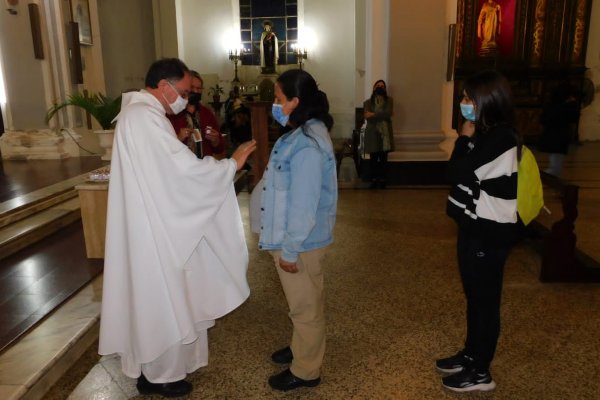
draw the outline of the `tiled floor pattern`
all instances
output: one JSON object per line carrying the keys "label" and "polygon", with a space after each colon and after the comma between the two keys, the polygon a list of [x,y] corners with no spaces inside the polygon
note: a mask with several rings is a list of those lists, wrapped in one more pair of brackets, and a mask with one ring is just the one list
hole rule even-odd
{"label": "tiled floor pattern", "polygon": [[[256,237],[247,232],[250,260],[249,279],[252,290],[251,298],[236,311],[222,319],[210,332],[211,359],[209,366],[189,376],[195,387],[192,399],[268,399],[272,398],[317,399],[443,399],[447,398],[534,399],[600,399],[600,336],[596,333],[600,322],[600,286],[596,284],[542,284],[538,282],[539,255],[526,245],[519,246],[512,253],[507,266],[503,306],[503,330],[493,371],[499,389],[489,394],[457,396],[441,389],[438,375],[432,368],[433,360],[459,348],[464,330],[464,305],[454,258],[455,227],[444,214],[445,188],[422,188],[384,191],[341,191],[335,243],[326,261],[326,281],[328,320],[328,345],[321,387],[284,394],[270,391],[265,378],[279,370],[268,361],[269,353],[287,343],[290,329],[282,293],[270,257],[256,250]],[[76,389],[78,381],[86,375],[98,358],[94,344],[44,399],[107,399],[135,397],[134,381],[121,375],[114,356],[102,360]],[[567,160],[563,177],[580,185],[580,215],[577,226],[579,244],[590,254],[598,249],[597,235],[600,220],[597,209],[600,184],[600,142],[574,148]],[[4,371],[0,359],[0,398],[7,398]],[[240,205],[247,221],[247,195],[241,194]],[[9,366],[16,371],[28,368],[16,363]],[[546,155],[538,154],[539,165],[544,166]],[[15,357],[28,366],[27,357]],[[46,347],[43,340],[37,346]]]}
{"label": "tiled floor pattern", "polygon": [[[325,262],[328,327],[328,343],[321,385],[314,389],[302,389],[286,394],[271,391],[266,382],[267,377],[281,369],[269,362],[269,353],[288,343],[290,328],[284,299],[270,256],[256,250],[257,239],[247,231],[250,259],[249,280],[252,290],[251,298],[237,310],[219,321],[210,332],[210,365],[189,376],[195,387],[191,399],[462,399],[598,399],[600,395],[600,336],[597,331],[600,324],[600,284],[543,284],[538,281],[539,257],[527,244],[516,247],[507,263],[503,304],[503,330],[492,371],[499,388],[493,393],[457,395],[444,390],[440,384],[440,377],[433,367],[434,358],[451,354],[460,348],[464,333],[464,301],[457,272],[454,253],[456,228],[444,214],[446,189],[408,189],[380,191],[341,191],[335,242]],[[72,393],[70,399],[110,399],[141,398],[133,388],[135,381],[121,376],[115,357],[103,359]],[[49,395],[58,396],[74,389],[63,382]],[[241,194],[240,201],[245,218],[247,214],[247,195]]]}

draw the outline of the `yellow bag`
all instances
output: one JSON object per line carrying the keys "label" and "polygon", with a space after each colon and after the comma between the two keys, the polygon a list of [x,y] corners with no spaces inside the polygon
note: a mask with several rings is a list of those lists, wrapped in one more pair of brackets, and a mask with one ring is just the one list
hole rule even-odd
{"label": "yellow bag", "polygon": [[522,147],[522,156],[518,166],[517,208],[518,214],[525,225],[527,225],[537,216],[544,205],[543,194],[543,189],[539,169],[533,153],[524,145]]}

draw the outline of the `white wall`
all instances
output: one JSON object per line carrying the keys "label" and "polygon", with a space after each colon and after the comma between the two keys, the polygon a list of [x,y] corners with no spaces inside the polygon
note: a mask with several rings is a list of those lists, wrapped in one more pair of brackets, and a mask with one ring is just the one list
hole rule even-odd
{"label": "white wall", "polygon": [[390,0],[371,0],[366,4],[365,17],[365,75],[363,93],[364,91],[363,100],[371,96],[374,82],[382,80],[389,84],[390,35]]}
{"label": "white wall", "polygon": [[414,2],[404,1],[390,1],[390,36],[389,85],[391,94],[394,98],[394,130],[404,133],[413,132],[441,132],[442,99],[442,88],[445,81],[447,37],[447,19],[446,2],[440,4],[440,0],[420,0],[417,7]]}
{"label": "white wall", "polygon": [[366,29],[366,0],[355,0],[355,107],[361,107],[367,95],[365,93],[366,55],[366,38],[367,34]]}
{"label": "white wall", "polygon": [[104,72],[106,79],[106,95],[116,98],[123,90],[143,88],[145,76],[150,64],[156,60],[152,3],[145,0],[100,0],[98,3]]}
{"label": "white wall", "polygon": [[234,35],[233,26],[234,22],[232,5],[231,1],[191,0],[181,0],[181,18],[183,38],[183,47],[184,60],[189,67],[197,70],[201,73],[209,73],[224,75],[233,71],[231,63],[228,59],[228,39]]}
{"label": "white wall", "polygon": [[20,1],[16,7],[17,15],[12,15],[7,12],[3,3],[0,12],[0,56],[8,102],[5,123],[5,129],[34,129],[46,127],[44,120],[47,108],[46,101],[44,94],[43,60],[36,60],[34,55],[28,8],[26,1]]}
{"label": "white wall", "polygon": [[156,58],[173,57],[179,57],[177,22],[177,16],[176,5],[180,0],[172,0],[152,0],[154,21]]}
{"label": "white wall", "polygon": [[[196,70],[203,76],[207,88],[213,86],[219,79],[219,85],[228,87],[228,83],[234,78],[233,64],[228,58],[228,50],[236,40],[239,44],[239,30],[235,41],[234,26],[235,22],[233,2],[224,0],[217,1],[209,0],[179,0],[180,10],[178,10],[181,20],[181,27],[180,31],[183,37],[179,39],[182,47],[179,51],[180,56],[189,68]],[[207,101],[208,93],[203,99]]]}
{"label": "white wall", "polygon": [[305,69],[315,78],[320,87],[328,96],[330,104],[330,111],[334,118],[335,122],[332,132],[332,137],[350,137],[354,126],[355,92],[356,65],[355,58],[355,0],[304,0],[304,27],[309,32],[314,32],[316,42],[313,49],[309,49],[308,58]]}

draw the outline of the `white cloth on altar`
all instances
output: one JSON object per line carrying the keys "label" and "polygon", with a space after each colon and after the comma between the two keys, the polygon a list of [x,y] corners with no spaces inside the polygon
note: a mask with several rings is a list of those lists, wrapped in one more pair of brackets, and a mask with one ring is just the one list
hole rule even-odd
{"label": "white cloth on altar", "polygon": [[248,255],[241,218],[233,183],[236,167],[235,161],[228,159],[218,161],[210,156],[200,160],[178,140],[161,104],[152,94],[143,91],[124,94],[116,128],[109,186],[103,293],[99,346],[99,354],[120,354],[124,373],[132,378],[139,376],[142,364],[150,363],[175,345],[192,343],[220,317],[238,307],[250,295],[246,278]]}

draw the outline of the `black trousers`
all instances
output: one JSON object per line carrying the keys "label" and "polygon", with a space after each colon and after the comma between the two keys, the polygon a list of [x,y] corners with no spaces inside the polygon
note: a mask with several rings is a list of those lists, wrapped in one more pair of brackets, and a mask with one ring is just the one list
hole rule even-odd
{"label": "black trousers", "polygon": [[467,331],[464,352],[475,359],[474,368],[488,369],[493,359],[500,331],[500,315],[501,297],[503,282],[504,266],[510,250],[510,246],[491,246],[478,237],[463,231],[459,230],[457,245],[458,261],[460,274],[467,303]]}
{"label": "black trousers", "polygon": [[379,181],[385,181],[386,174],[387,168],[388,152],[381,151],[383,152],[378,152],[370,153],[370,165],[369,163],[370,171],[370,177],[372,181],[378,180]]}

